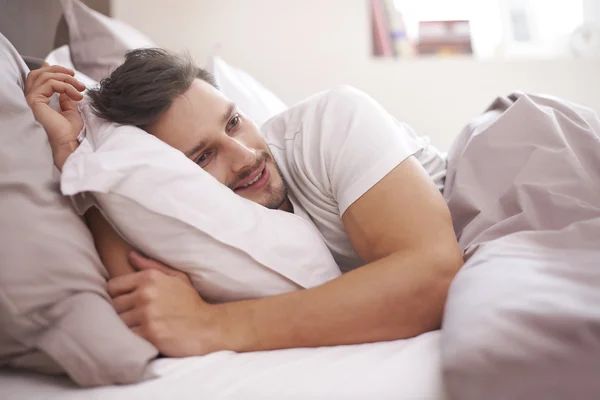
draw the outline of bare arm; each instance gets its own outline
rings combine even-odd
[[[110,278],[133,273],[135,270],[129,263],[128,258],[131,248],[129,244],[123,240],[105,219],[97,208],[92,207],[86,212],[85,217],[89,228],[92,233],[97,251],[103,264],[107,270]]]
[[[355,249],[368,264],[316,288],[266,298],[215,305],[206,304],[190,287],[154,271],[146,271],[109,281],[109,291],[114,298],[115,307],[127,325],[158,347],[163,354],[171,356],[199,355],[222,349],[242,351],[348,344],[407,338],[438,328],[450,282],[463,262],[454,234],[449,212],[442,197],[416,160],[409,158],[397,167],[351,206],[343,216],[345,227]],[[147,269],[159,263],[146,261],[138,264]]]
[[[343,217],[344,225],[357,253],[368,264],[317,288],[276,297],[223,305],[229,342],[227,347],[237,351],[361,343],[411,337],[440,327],[445,300],[450,283],[463,261],[457,245],[447,205],[415,159],[409,159],[399,166],[350,207]]]

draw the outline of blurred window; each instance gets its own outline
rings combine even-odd
[[[589,15],[600,0],[393,0],[383,2],[391,22],[392,40],[400,38],[413,47],[417,53],[428,53],[428,47],[422,43],[437,35],[466,35],[470,40],[470,51],[478,57],[560,56],[570,54],[571,34],[586,21],[591,19]]]

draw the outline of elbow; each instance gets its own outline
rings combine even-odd
[[[419,282],[414,282],[412,295],[416,304],[413,308],[414,312],[411,323],[407,325],[413,327],[412,331],[408,336],[416,336],[423,333],[440,329],[442,324],[442,319],[446,302],[451,284],[454,278],[464,263],[462,254],[456,245],[453,249],[450,245],[445,248],[439,246],[436,248],[428,248],[425,252],[419,267],[422,268],[423,273]]]
[[[436,256],[431,260],[432,272],[429,278],[427,294],[431,300],[429,313],[430,317],[428,330],[440,329],[444,310],[450,287],[456,275],[465,262],[458,246],[448,246],[444,249],[438,249]]]
[[[464,259],[461,251],[456,243],[451,244],[453,245],[447,245],[437,251],[433,261],[434,270],[441,280],[442,286],[446,286],[446,292],[448,291],[450,284],[464,263]]]

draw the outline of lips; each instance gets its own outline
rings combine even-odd
[[[251,188],[258,182],[262,180],[266,171],[266,164],[264,161],[259,168],[258,168],[251,174],[246,178],[237,184],[237,185],[234,189],[234,191],[246,190]]]

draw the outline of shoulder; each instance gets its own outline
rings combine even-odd
[[[286,110],[276,115],[262,125],[261,130],[265,138],[272,144],[279,143],[285,138],[289,139],[299,134],[304,135],[319,136],[328,130],[316,129],[324,123],[346,121],[366,102],[375,101],[363,92],[349,85],[340,85],[314,94],[305,98],[291,106]],[[344,130],[336,130],[339,132]]]
[[[348,85],[339,85],[328,90],[324,92],[324,96],[328,99],[336,100],[340,101],[363,100],[370,99],[370,96],[364,92],[352,86]]]
[[[375,103],[375,100],[365,93],[349,85],[340,85],[329,89],[318,92],[301,100],[284,111],[278,114],[268,121],[264,126],[269,126],[275,123],[285,121],[287,125],[294,125],[299,123],[308,118],[321,116],[323,114],[332,111],[355,110],[362,105]]]
[[[365,121],[370,119],[373,106],[377,104],[374,99],[365,93],[349,85],[341,85],[321,92],[309,98],[298,124],[299,130],[305,135],[326,139],[340,140],[346,137],[359,120]]]
[[[365,105],[375,103],[374,99],[364,92],[352,86],[346,85],[340,85],[320,93],[319,97],[315,99],[316,103],[317,109],[324,112],[331,111],[341,112],[348,111],[355,111],[360,107]]]

